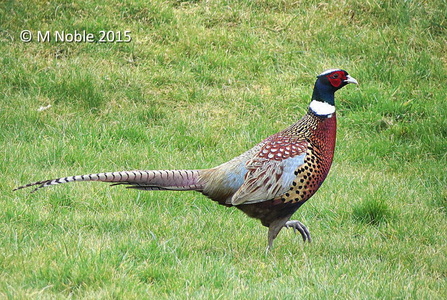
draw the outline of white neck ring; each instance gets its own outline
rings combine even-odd
[[[316,100],[312,100],[309,106],[312,111],[317,115],[323,116],[327,116],[332,115],[335,111],[335,106],[332,105],[325,102],[318,101]]]

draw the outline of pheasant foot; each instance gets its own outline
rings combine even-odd
[[[295,232],[298,231],[301,235],[303,239],[304,243],[307,239],[308,242],[311,242],[311,236],[309,231],[306,226],[297,220],[289,220],[291,221],[287,221],[284,225],[285,228],[293,228]]]

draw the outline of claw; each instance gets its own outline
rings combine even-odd
[[[301,235],[303,239],[303,240],[305,243],[307,239],[308,243],[312,241],[310,233],[306,226],[300,222],[296,220],[289,220],[291,221],[287,221],[284,226],[286,228],[293,228],[295,233],[296,233],[297,230]]]

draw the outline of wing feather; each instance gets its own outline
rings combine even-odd
[[[257,154],[250,160],[246,164],[247,172],[245,176],[244,182],[232,197],[231,201],[231,205],[249,204],[261,202],[273,199],[286,193],[290,188],[293,181],[296,177],[295,171],[304,163],[308,143],[305,139],[298,141],[293,141],[281,136],[276,136],[275,138],[265,143]]]

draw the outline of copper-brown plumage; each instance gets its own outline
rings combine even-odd
[[[174,190],[183,191],[192,190],[200,192],[222,205],[236,207],[251,217],[259,219],[261,223],[269,228],[268,237],[268,247],[272,247],[274,239],[283,227],[291,227],[300,232],[304,240],[310,240],[310,232],[300,221],[289,220],[294,212],[318,190],[328,174],[333,159],[336,135],[336,118],[334,98],[334,92],[349,83],[357,83],[346,71],[338,69],[325,71],[317,77],[308,113],[296,123],[282,131],[269,137],[251,149],[228,162],[211,169],[195,170],[187,170],[125,171],[72,176],[49,180],[40,181],[18,187],[15,190],[33,186],[38,186],[33,191],[46,186],[77,181],[96,181],[109,182],[115,185],[127,184],[129,188],[144,190]]]

